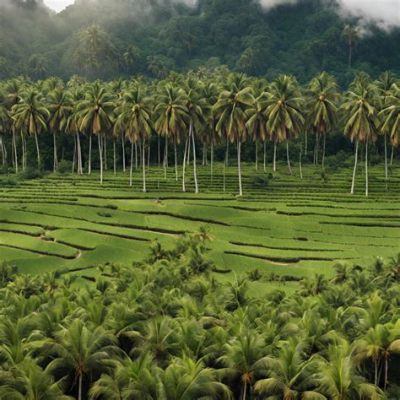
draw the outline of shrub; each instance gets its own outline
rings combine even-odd
[[[265,188],[268,186],[269,182],[268,177],[256,176],[252,178],[251,184],[253,188]]]
[[[263,275],[260,270],[257,268],[247,272],[248,278],[251,281],[259,281],[263,276]]]
[[[16,178],[14,177],[8,177],[4,179],[1,179],[0,182],[0,187],[13,187],[18,185],[18,182]]]
[[[72,162],[67,160],[61,160],[58,166],[57,172],[61,174],[66,174],[70,172],[71,172],[72,168]]]
[[[43,172],[37,168],[28,166],[25,170],[26,171],[21,172],[19,176],[23,179],[28,180],[30,180],[39,179],[43,177]]]
[[[96,214],[102,217],[109,218],[113,217],[112,216],[112,214],[105,212],[99,212]]]

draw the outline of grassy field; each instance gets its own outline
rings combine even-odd
[[[134,171],[134,187],[128,187],[128,173],[115,176],[108,171],[103,186],[99,186],[97,174],[90,176],[49,175],[44,179],[19,182],[15,185],[7,183],[6,177],[0,178],[0,259],[15,263],[21,272],[38,273],[63,269],[79,276],[81,281],[96,273],[95,265],[107,262],[130,264],[147,256],[151,241],[158,240],[167,247],[173,247],[182,233],[195,231],[206,224],[212,239],[209,254],[219,268],[230,273],[215,273],[218,279],[228,280],[257,268],[265,273],[298,277],[312,276],[316,273],[332,274],[334,262],[371,264],[377,255],[390,258],[400,251],[400,170],[393,170],[387,190],[383,177],[383,166],[370,168],[370,196],[367,200],[363,195],[364,181],[360,167],[355,196],[348,195],[351,178],[351,168],[328,172],[323,180],[319,169],[310,166],[303,169],[304,179],[288,175],[284,165],[273,179],[261,171],[256,172],[253,165],[246,165],[243,170],[244,196],[237,199],[237,169],[229,166],[223,193],[222,165],[218,164],[212,178],[210,167],[199,167],[200,195],[193,194],[193,182],[190,168],[188,172],[187,193],[181,193],[181,181],[176,182],[173,169],[168,170],[168,180],[164,179],[162,171],[155,167],[148,170],[148,194],[141,193],[141,171]],[[289,290],[296,287],[295,283],[282,283],[278,282],[256,282],[252,284],[255,294],[264,292],[265,288],[277,287]]]

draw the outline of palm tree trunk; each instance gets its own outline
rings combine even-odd
[[[286,144],[287,160],[288,168],[291,175],[292,175],[292,171],[290,162],[289,147],[289,142],[287,139]]]
[[[78,400],[82,400],[82,387],[83,381],[82,383],[83,379],[82,374],[79,375],[78,384]]]
[[[90,133],[89,136],[89,144],[88,161],[88,175],[91,175],[91,161],[92,145],[92,133]]]
[[[38,140],[37,134],[35,132],[34,136],[36,148],[37,156],[37,166],[39,170],[40,168],[41,163],[40,152]]]
[[[83,173],[82,160],[81,147],[80,142],[80,138],[79,133],[76,134],[77,152],[77,173],[80,175],[84,174]]]
[[[378,360],[374,360],[374,382],[375,386],[378,386]]]
[[[273,172],[276,172],[276,159],[277,149],[277,145],[276,141],[274,141],[274,145],[273,160]]]
[[[266,140],[264,140],[263,147],[263,167],[265,173],[266,171]]]
[[[125,151],[125,138],[123,134],[121,136],[122,152],[122,157],[123,171],[124,173],[126,172],[126,168]]]
[[[213,173],[214,157],[214,146],[213,142],[211,142],[211,146],[210,153],[211,151],[210,157],[211,171],[210,169],[211,175],[211,185],[213,182]]]
[[[242,196],[243,194],[242,190],[242,186],[241,167],[241,142],[239,138],[237,141],[237,151],[238,171],[239,189],[239,196]]]
[[[58,165],[57,149],[56,136],[55,132],[53,132],[53,172],[56,172]]]
[[[226,139],[226,154],[225,161],[227,168],[229,164],[229,141],[227,137]]]
[[[136,141],[134,145],[135,153],[135,168],[137,171],[138,167],[138,150],[137,143]]]
[[[307,155],[308,151],[308,133],[306,129],[305,136],[304,150],[304,154]]]
[[[257,172],[258,170],[258,140],[256,140],[255,143],[255,166]]]
[[[18,155],[16,143],[16,137],[15,130],[13,127],[12,132],[12,146],[13,158],[15,170],[16,173],[18,173]],[[23,142],[22,145],[23,147]]]
[[[26,140],[24,136],[22,136],[22,165],[23,171],[25,171],[27,163],[27,155]]]
[[[386,389],[388,381],[388,372],[389,366],[388,361],[388,357],[385,357],[385,365],[384,369],[385,367],[384,382],[384,391],[386,391]]]
[[[132,187],[133,183],[133,155],[134,147],[133,142],[131,142],[130,159],[130,175],[129,186]]]
[[[326,145],[326,134],[324,134],[323,137],[323,146],[322,163],[322,168],[323,170],[325,165],[325,161]]]
[[[150,140],[149,138],[149,142],[147,146],[147,165],[149,169],[150,167],[150,163],[151,151],[151,147]]]
[[[186,139],[185,144],[184,155],[183,159],[182,172],[182,191],[185,192],[186,192],[185,180],[186,164],[187,155],[188,145],[188,141],[190,140],[190,136]]]
[[[158,135],[157,138],[157,151],[158,155],[157,153],[158,159],[158,166],[160,169],[161,161],[161,150],[160,135]]]
[[[178,180],[178,169],[177,152],[177,147],[176,138],[174,138],[174,155],[175,171],[175,176],[177,182]]]
[[[5,160],[5,148],[4,144],[3,137],[4,136],[0,135],[0,144],[2,160],[2,166],[5,166],[6,161]]]
[[[365,195],[367,198],[369,193],[368,180],[368,136],[366,141],[365,148]]]
[[[108,169],[107,158],[107,140],[105,135],[103,135],[102,140],[102,145],[104,152],[104,163],[103,161],[104,166],[104,170],[106,170]]]
[[[103,151],[102,134],[98,134],[98,143],[99,151],[100,169],[100,184],[104,183],[103,182]]]
[[[242,400],[246,400],[247,392],[247,381],[245,380],[243,388],[242,399]]]
[[[191,120],[190,124],[190,128],[192,141],[193,155],[193,170],[195,185],[195,192],[196,194],[200,192],[199,191],[197,176],[196,154],[196,150],[194,134],[193,129],[193,123]]]
[[[76,137],[74,134],[74,143],[73,156],[72,167],[72,171],[70,172],[74,173],[75,172],[75,168],[77,157],[76,158],[77,148],[76,141]]]
[[[145,146],[145,139],[143,136],[142,147],[142,171],[143,187],[143,191],[145,194],[146,190],[146,165]]]
[[[390,166],[394,165],[393,164],[394,158],[394,147],[392,144],[391,155],[390,162]]]
[[[115,138],[113,138],[113,164],[114,174],[115,176],[117,171],[116,164],[116,147]]]
[[[202,166],[204,167],[206,164],[206,144],[204,141],[202,151]]]
[[[164,177],[166,180],[167,176],[168,158],[168,137],[166,134],[165,140],[164,157],[163,163],[164,171]]]
[[[191,165],[190,164],[190,158],[191,148],[192,144],[190,138],[190,132],[189,134],[188,150],[187,155],[187,166]],[[188,130],[190,131],[190,129]]]
[[[299,169],[300,177],[301,181],[303,179],[302,166],[302,146],[300,146],[299,159]]]
[[[385,133],[384,135],[384,146],[385,164],[385,179],[386,183],[388,179],[388,165],[387,148],[387,137]]]
[[[353,174],[352,181],[351,190],[350,194],[354,194],[355,184],[356,171],[357,167],[358,157],[358,147],[359,143],[357,139],[356,141],[355,156],[355,161],[353,170]]]

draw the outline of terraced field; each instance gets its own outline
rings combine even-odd
[[[158,239],[164,246],[172,247],[182,233],[198,230],[200,226],[207,226],[212,238],[210,255],[220,270],[229,270],[229,273],[215,273],[219,279],[229,279],[257,268],[263,272],[302,277],[319,273],[332,274],[332,265],[337,261],[370,264],[378,254],[386,259],[400,252],[400,171],[394,171],[386,190],[381,166],[370,169],[370,196],[367,200],[363,195],[362,168],[357,183],[358,195],[348,195],[352,171],[347,168],[327,175],[328,179],[322,180],[320,171],[311,167],[304,168],[304,180],[288,175],[284,166],[280,166],[281,172],[272,180],[260,171],[256,172],[252,164],[244,167],[244,198],[237,199],[237,168],[228,168],[223,192],[222,164],[214,167],[213,178],[209,167],[200,167],[199,178],[201,194],[194,195],[190,169],[188,175],[187,193],[181,193],[181,181],[176,182],[171,168],[166,181],[158,167],[148,170],[148,194],[141,193],[141,171],[136,171],[133,188],[128,187],[128,174],[113,175],[108,172],[103,187],[99,185],[96,175],[82,177],[50,175],[45,179],[19,182],[16,186],[9,186],[0,180],[0,259],[15,263],[21,272],[38,273],[60,269],[79,275],[81,280],[96,273],[95,264],[110,262],[129,264],[133,261],[142,259],[148,254],[150,241]],[[256,282],[253,287],[261,292],[267,286],[283,284]],[[295,284],[286,283],[285,288],[290,290]]]

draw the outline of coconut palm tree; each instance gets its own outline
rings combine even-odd
[[[15,128],[15,129],[26,132],[30,136],[34,136],[37,155],[37,165],[39,169],[41,167],[40,148],[39,150],[38,136],[41,132],[47,129],[47,121],[50,116],[50,113],[48,109],[43,96],[34,88],[30,88],[21,94],[20,101],[12,107],[11,113]]]
[[[379,78],[376,82],[379,94],[381,98],[381,109],[383,110],[388,107],[388,100],[392,94],[391,88],[392,89],[396,82],[396,78],[394,74],[386,70]],[[387,135],[389,132],[389,126],[385,124],[385,120],[380,126],[380,133],[384,138],[384,146],[385,168],[385,180],[388,181],[388,168],[387,145]]]
[[[204,124],[204,110],[206,106],[205,100],[202,96],[201,89],[198,84],[194,79],[189,78],[186,83],[186,107],[188,112],[189,128],[189,133],[186,141],[184,158],[183,163],[182,189],[184,193],[186,191],[185,182],[185,172],[187,157],[189,158],[189,150],[190,148],[189,143],[190,141],[193,153],[193,170],[196,195],[199,191],[197,176],[196,143],[195,138],[196,134]]]
[[[339,96],[338,87],[334,77],[326,72],[322,72],[322,73],[310,81],[307,103],[308,110],[307,117],[311,125],[317,136],[316,145],[316,162],[318,162],[318,150],[319,137],[323,136],[323,144],[322,167],[324,169],[326,142],[326,135],[335,127],[337,118],[337,106],[336,106]]]
[[[300,133],[305,121],[301,111],[303,100],[300,96],[299,91],[297,87],[297,83],[293,77],[286,75],[281,75],[272,82],[270,86],[266,112],[267,116],[267,129],[274,144],[274,148],[273,171],[276,172],[276,152],[277,144],[286,141],[287,159],[288,167],[291,174],[292,174],[289,155],[289,141]]]
[[[347,24],[344,28],[343,31],[343,36],[346,40],[348,45],[348,64],[351,69],[352,66],[352,58],[353,50],[360,36],[360,31],[359,27]]]
[[[228,378],[232,379],[240,385],[240,400],[246,400],[247,396],[252,396],[254,383],[260,378],[265,377],[267,364],[265,363],[266,349],[265,339],[260,335],[251,331],[242,331],[239,335],[228,342],[224,347],[224,355],[218,360],[227,367],[223,372]]]
[[[79,118],[79,131],[88,131],[98,136],[98,141],[100,164],[100,183],[103,184],[103,157],[105,138],[107,132],[112,129],[112,114],[114,107],[114,103],[112,95],[107,90],[105,86],[98,81],[87,86],[86,89],[85,98],[80,101],[77,106],[77,114]]]
[[[341,400],[349,400],[358,399],[375,400],[384,399],[382,391],[376,386],[368,383],[358,372],[352,356],[350,347],[347,342],[343,342],[329,348],[328,359],[320,359],[318,367],[318,372],[315,373],[314,378],[319,386],[318,390],[325,395],[328,399]]]
[[[68,119],[70,116],[72,109],[71,97],[69,91],[63,89],[63,88],[58,87],[51,92],[50,93],[48,99],[48,107],[50,112],[49,127],[52,132],[53,136],[53,172],[56,172],[58,166],[57,143],[56,139],[57,135],[61,133],[66,128]]]
[[[377,106],[377,93],[376,86],[371,83],[367,76],[358,76],[351,85],[349,90],[345,95],[344,102],[341,107],[344,117],[344,133],[351,141],[356,143],[355,148],[355,160],[353,172],[352,184],[350,193],[354,194],[356,172],[358,157],[358,147],[360,142],[365,143],[365,195],[368,196],[368,145],[375,140],[378,131]]]
[[[160,89],[161,90],[156,99],[157,105],[154,111],[156,115],[156,120],[154,126],[157,133],[165,137],[164,162],[163,161],[165,179],[166,177],[166,169],[168,165],[168,141],[171,137],[174,144],[175,166],[175,176],[178,181],[177,151],[177,143],[179,143],[182,132],[186,129],[188,116],[188,111],[186,103],[186,94],[182,89],[168,83]]]
[[[254,98],[252,94],[252,88],[248,86],[246,78],[242,75],[232,75],[228,81],[227,88],[221,92],[217,101],[213,108],[213,110],[217,117],[217,121],[216,130],[221,134],[224,132],[228,141],[237,143],[238,183],[239,181],[239,196],[243,195],[242,183],[241,160],[241,148],[242,142],[246,140],[247,135],[246,120],[247,122],[246,109],[254,103]]]
[[[264,172],[266,172],[266,142],[269,136],[267,129],[267,115],[266,113],[268,96],[266,92],[261,92],[254,100],[253,105],[246,110],[246,114],[248,118],[246,125],[249,132],[251,132],[253,141],[256,143],[256,170],[258,170],[258,142],[261,140],[263,143],[264,148],[263,163]]]
[[[83,396],[83,391],[87,380],[96,373],[111,371],[114,365],[111,356],[120,352],[116,346],[116,338],[110,333],[99,327],[90,330],[80,319],[75,319],[66,327],[57,332],[55,339],[44,340],[42,348],[44,352],[50,356],[52,360],[47,366],[46,371],[59,376],[72,377],[77,385],[77,396],[78,400],[82,400]]]
[[[218,380],[217,372],[210,368],[205,367],[202,361],[195,361],[188,357],[184,356],[181,358],[174,358],[164,372],[160,373],[160,381],[159,398],[167,400],[188,400],[205,398],[233,399],[229,388]]]
[[[149,99],[143,95],[143,89],[137,85],[136,85],[125,93],[121,101],[121,105],[114,110],[118,116],[114,127],[114,131],[124,131],[127,138],[128,137],[132,144],[140,142],[142,150],[142,155],[141,159],[142,163],[143,188],[143,192],[146,192],[146,154],[145,150],[146,146],[146,141],[151,135],[152,130],[151,121],[151,107],[149,103]],[[130,172],[131,180],[132,182],[132,163],[131,161]]]
[[[394,84],[391,89],[388,96],[385,99],[383,107],[379,114],[379,115],[382,120],[381,130],[386,138],[386,133],[388,133],[391,141],[392,147],[392,156],[393,154],[393,148],[400,146],[400,87]],[[392,164],[393,157],[391,157],[391,162]]]
[[[269,357],[264,357],[264,363],[267,370],[267,374],[268,378],[257,381],[254,387],[256,393],[260,393],[268,398],[274,396],[283,400],[296,399],[303,399],[326,400],[325,396],[317,391],[310,377],[317,369],[317,363],[311,359],[309,360],[305,358],[301,348],[301,343],[296,343],[293,339],[292,341],[280,343],[279,354],[277,358]]]

